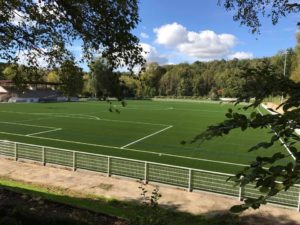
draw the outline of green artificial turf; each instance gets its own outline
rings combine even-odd
[[[105,102],[50,103],[38,103],[0,104],[0,139],[8,140],[67,149],[151,161],[175,165],[228,173],[232,173],[243,168],[242,164],[247,164],[253,160],[258,153],[254,152],[249,153],[248,149],[259,142],[270,139],[270,129],[242,131],[236,130],[226,136],[217,138],[207,141],[190,144],[191,140],[198,134],[204,131],[209,126],[223,121],[228,108],[235,108],[237,111],[239,107],[231,104],[174,102],[160,101],[127,101],[127,106],[123,108],[118,101],[112,104],[122,112],[109,112],[109,105]],[[267,150],[260,150],[259,155],[270,155],[275,152],[285,152],[284,148],[278,144]],[[181,141],[187,141],[184,146]],[[244,112],[249,114],[252,112]]]

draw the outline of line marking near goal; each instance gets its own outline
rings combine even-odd
[[[141,141],[157,134],[169,129],[173,127],[173,125],[171,125],[165,128],[155,132],[151,134],[137,140],[125,145],[120,148],[123,149],[129,146]]]
[[[84,145],[92,146],[97,147],[101,147],[105,148],[123,150],[137,152],[155,155],[163,156],[167,156],[176,158],[180,158],[198,161],[210,162],[215,163],[227,165],[230,165],[242,167],[248,166],[250,165],[245,164],[233,163],[221,161],[205,159],[201,158],[195,158],[184,156],[175,155],[149,151],[135,149],[127,148],[123,148],[123,149],[120,147],[103,145],[88,143],[74,141],[70,141],[68,140],[51,138],[35,136],[28,136],[21,134],[5,132],[1,132],[0,130],[0,133],[9,135],[25,137],[29,138],[33,138],[38,139],[55,141],[60,142],[70,143]]]
[[[58,131],[63,129],[62,128],[58,128],[56,129],[55,129],[44,131],[33,133],[25,135],[28,136],[32,136],[36,135],[41,134],[52,132]]]
[[[278,133],[273,129],[271,125],[269,125],[269,126],[273,132],[274,132],[276,136],[278,136],[280,141],[283,145],[284,147],[294,160],[296,160],[296,158],[290,150],[289,148],[281,137],[279,137]],[[260,111],[257,107],[257,111],[262,115],[265,115]]]

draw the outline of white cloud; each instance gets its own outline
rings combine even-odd
[[[254,57],[253,53],[249,52],[235,52],[235,53],[228,56],[228,59],[235,59],[233,58],[240,59],[250,59]]]
[[[152,46],[148,44],[144,43],[140,43],[141,47],[142,47],[144,52],[143,51],[142,55],[146,60],[148,62],[157,62],[159,64],[166,64],[168,62],[168,58],[164,55],[159,54],[155,47]]]
[[[142,55],[148,63],[155,62],[159,64],[168,64],[168,59],[166,55],[159,54],[155,47],[152,46],[146,43],[140,43],[140,45],[143,49]],[[133,72],[136,74],[138,74],[140,72],[141,68],[141,66],[136,66],[133,68]],[[128,69],[126,66],[125,67],[119,68],[117,69],[120,71],[127,71]]]
[[[149,37],[149,35],[147,33],[143,32],[141,32],[140,36],[145,39],[148,39]]]
[[[154,29],[154,33],[156,33],[156,43],[168,46],[175,46],[182,43],[187,41],[187,37],[188,33],[187,29],[181,25],[177,23],[172,23],[174,24],[167,24],[160,27]]]
[[[167,24],[153,30],[156,34],[156,43],[163,45],[167,47],[173,48],[182,53],[190,57],[207,60],[212,59],[221,58],[228,55],[236,44],[237,40],[235,36],[231,34],[217,34],[213,31],[209,30],[200,31],[200,32],[189,31],[183,26],[177,23]]]

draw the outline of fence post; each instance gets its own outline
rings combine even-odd
[[[239,196],[238,197],[239,201],[242,201],[243,199],[243,195],[242,197],[243,193],[243,187],[240,186],[239,189]]]
[[[45,154],[45,148],[43,145],[42,150],[42,161],[44,167],[46,165]]]
[[[189,176],[188,180],[189,178],[188,183],[188,191],[191,192],[192,190],[192,169],[189,169]]]
[[[16,142],[14,144],[14,152],[16,162],[18,159],[18,149],[17,151],[18,147],[18,146]]]
[[[73,171],[76,171],[76,153],[77,152],[73,151]]]
[[[297,212],[298,211],[299,213],[300,209],[300,189],[299,191],[298,204]]]
[[[108,157],[107,160],[108,158],[107,171],[107,176],[110,177],[111,175],[111,159],[109,155]]]
[[[147,184],[148,182],[148,164],[145,160],[144,174],[144,183]]]
[[[243,199],[243,191],[244,187],[243,186],[239,186],[239,196],[238,197],[239,201],[242,201]],[[242,181],[243,177],[242,175],[240,179],[241,179]]]

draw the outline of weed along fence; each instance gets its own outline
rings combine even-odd
[[[231,181],[226,181],[231,174],[220,173],[208,171],[162,164],[151,162],[135,160],[124,158],[95,154],[36,145],[0,140],[0,155],[12,158],[16,160],[20,159],[29,160],[42,163],[43,165],[52,164],[73,168],[74,172],[77,169],[83,169],[107,174],[109,176],[114,175],[143,180],[147,182],[154,182],[188,189],[190,191],[195,190],[204,191],[236,197],[241,200],[248,197],[257,197],[261,195],[259,191],[254,186],[248,185],[242,188],[236,185]],[[294,186],[287,191],[279,194],[269,199],[269,202],[277,204],[296,208],[300,210],[300,186]]]

